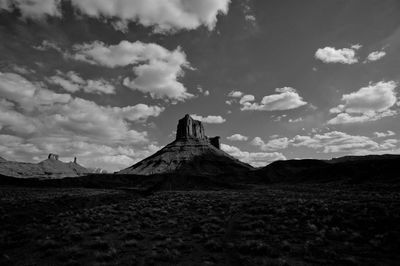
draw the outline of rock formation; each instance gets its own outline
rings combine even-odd
[[[210,144],[214,146],[215,148],[220,149],[220,137],[218,136],[210,138],[209,137]]]
[[[50,153],[48,156],[48,159],[53,160],[59,160],[59,155]]]
[[[76,177],[84,175],[91,173],[91,171],[82,166],[77,163],[75,158],[74,162],[65,163],[59,160],[59,156],[56,154],[50,153],[47,159],[36,164],[34,163],[29,163],[10,161],[0,161],[0,174],[7,176],[23,178],[57,178],[72,177]]]
[[[219,149],[220,148],[219,137],[210,138],[205,135],[205,131],[201,122],[193,119],[188,115],[185,115],[185,117],[179,120],[177,128],[176,139],[172,142],[151,156],[143,160],[128,168],[122,170],[117,174],[133,174],[146,175],[164,173],[179,173],[199,175],[214,175],[226,173],[238,173],[247,171],[253,167],[236,159]]]
[[[176,136],[176,140],[185,139],[206,139],[205,133],[204,132],[204,128],[201,122],[193,119],[189,116],[191,115],[185,114],[184,118],[180,119],[178,123]]]

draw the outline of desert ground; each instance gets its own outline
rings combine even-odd
[[[6,186],[0,187],[0,265],[7,265],[397,265],[400,260],[400,191],[396,186],[384,185],[297,184],[287,185],[254,186],[239,190],[222,189],[211,191],[158,191],[144,197],[127,190],[113,189],[63,188],[33,188]]]

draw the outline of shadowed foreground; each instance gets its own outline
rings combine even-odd
[[[0,229],[0,265],[86,265],[90,264],[109,265],[312,265],[316,264],[335,265],[349,265],[368,264],[393,265],[400,260],[400,216],[400,192],[388,185],[301,185],[289,185],[255,186],[251,189],[239,190],[159,192],[143,197],[129,191],[113,189],[108,190],[77,188],[29,188],[5,186],[0,188]]]

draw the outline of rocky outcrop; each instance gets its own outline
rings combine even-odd
[[[51,153],[48,155],[48,159],[53,160],[59,160],[59,155]]]
[[[187,113],[183,118],[178,121],[177,131],[176,136],[176,140],[180,140],[195,139],[208,141],[211,145],[218,149],[220,149],[220,138],[219,136],[213,137],[206,137],[204,127],[201,121],[195,120],[189,115]]]
[[[220,149],[220,137],[218,136],[210,138],[209,139],[210,144],[214,146],[215,148]]]
[[[204,132],[204,128],[201,122],[193,119],[189,116],[191,115],[186,114],[183,118],[179,120],[177,128],[176,140],[183,139],[188,139],[192,138],[197,139],[206,139],[205,133]]]
[[[75,177],[82,176],[91,173],[91,171],[82,166],[77,163],[75,158],[74,162],[70,162],[66,163],[59,160],[59,156],[56,154],[50,153],[47,159],[43,161],[36,164],[34,163],[29,163],[10,161],[0,161],[0,174],[7,176],[23,178],[54,178]]]
[[[219,137],[208,138],[205,134],[204,128],[201,122],[193,119],[189,115],[185,115],[185,117],[179,120],[177,129],[176,140],[163,148],[156,153],[149,157],[128,168],[122,170],[117,174],[133,174],[146,175],[166,173],[179,173],[199,175],[215,175],[229,173],[235,173],[246,172],[253,167],[238,160],[219,149]]]

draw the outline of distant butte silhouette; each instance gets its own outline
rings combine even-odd
[[[186,114],[178,123],[176,137],[175,141],[169,144],[151,156],[131,166],[116,173],[119,174],[131,174],[146,175],[168,173],[178,173],[202,175],[216,175],[216,174],[245,172],[253,168],[253,167],[231,156],[220,149],[219,137],[206,137],[203,125],[200,121],[193,119],[190,115]]]
[[[0,157],[0,174],[7,176],[23,178],[39,178],[44,179],[51,178],[76,177],[85,175],[91,173],[91,171],[77,163],[76,157],[73,162],[63,162],[59,160],[59,155],[50,153],[47,159],[42,161],[38,163],[29,163],[12,161],[8,161]]]

